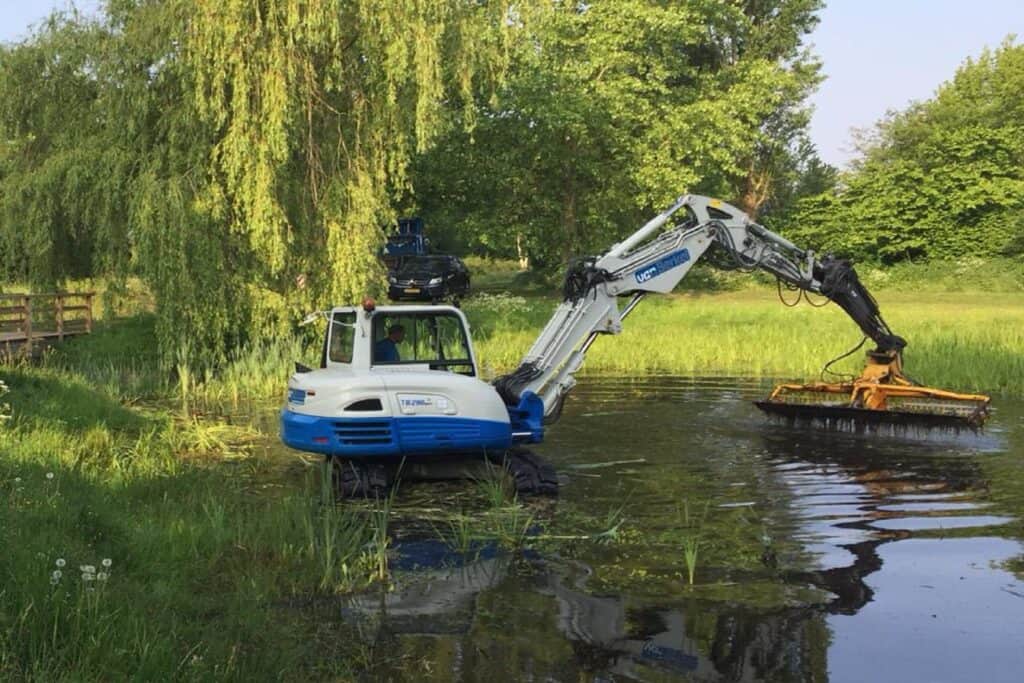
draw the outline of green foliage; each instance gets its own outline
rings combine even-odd
[[[792,220],[794,235],[825,248],[886,263],[915,258],[954,258],[1024,253],[1024,47],[1008,41],[996,50],[986,50],[977,60],[968,60],[932,99],[886,118],[862,145],[863,159],[840,179],[839,189],[803,200]]]
[[[416,164],[414,200],[432,226],[455,233],[459,242],[482,254],[529,259],[534,266],[554,266],[572,255],[601,249],[684,191],[700,191],[727,197],[744,197],[749,175],[772,176],[807,121],[801,102],[817,79],[817,64],[800,49],[800,41],[816,20],[817,0],[757,3],[707,2],[667,3],[645,0],[605,0],[582,4],[558,4],[526,27],[533,40],[516,43],[508,77],[496,101],[480,102],[482,113],[471,135],[454,130]]]
[[[166,366],[218,367],[227,352],[262,334],[288,333],[300,315],[325,302],[350,302],[381,287],[382,273],[376,255],[384,234],[379,227],[392,219],[391,196],[408,187],[406,169],[414,152],[426,149],[444,125],[443,104],[455,106],[499,82],[517,26],[506,3],[334,0],[329,2],[182,0],[157,3],[110,0],[99,20],[57,14],[27,42],[0,49],[0,244],[4,276],[50,286],[78,276],[108,274],[121,281],[138,274],[155,296],[160,357]],[[473,123],[472,106],[464,108],[464,122]]]

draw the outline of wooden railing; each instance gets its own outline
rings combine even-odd
[[[35,341],[63,340],[67,336],[87,334],[92,331],[93,318],[92,307],[95,292],[76,293],[60,292],[43,294],[0,294],[0,344],[6,344],[8,350],[13,346],[26,346],[30,349]]]

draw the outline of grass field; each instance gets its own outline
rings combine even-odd
[[[781,304],[774,290],[760,288],[712,294],[682,294],[645,300],[624,325],[623,334],[599,340],[588,353],[584,373],[715,375],[816,380],[824,364],[859,343],[862,333],[837,305],[816,308],[803,304],[792,309]],[[1005,394],[1024,394],[1024,296],[1012,293],[879,293],[881,309],[892,329],[910,342],[905,353],[905,370],[923,383],[954,389]],[[479,297],[465,308],[473,324],[478,354],[493,374],[515,367],[556,305],[555,300],[496,295]],[[836,372],[857,373],[863,362],[862,351],[832,366]]]

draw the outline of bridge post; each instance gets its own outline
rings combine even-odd
[[[63,292],[56,295],[55,308],[55,314],[58,338],[62,342],[64,338],[64,310],[63,312],[64,296]]]
[[[94,292],[85,293],[85,301],[87,309],[86,312],[86,333],[91,333],[93,324],[93,302]]]
[[[29,353],[31,353],[32,345],[32,309],[31,296],[27,294],[23,296],[24,322],[24,327],[26,339],[25,344]]]

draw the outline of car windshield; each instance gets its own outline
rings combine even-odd
[[[451,260],[446,257],[427,257],[411,259],[403,264],[401,268],[401,272],[412,272],[435,271],[443,270],[449,266]]]

